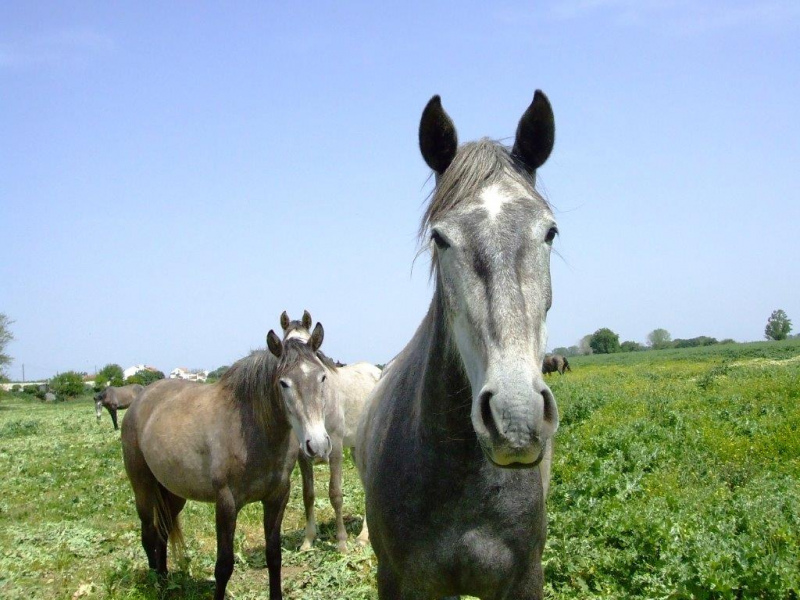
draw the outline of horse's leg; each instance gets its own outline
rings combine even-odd
[[[379,557],[378,561],[377,576],[378,596],[379,600],[432,600],[430,597],[412,590],[405,589],[396,573],[388,564],[388,560],[381,560]]]
[[[159,535],[155,523],[155,501],[147,498],[145,493],[136,492],[136,508],[141,524],[141,542],[146,554],[149,569],[158,571],[158,558],[157,551]]]
[[[366,514],[365,513],[362,523],[362,528],[359,534],[356,539],[357,543],[362,546],[367,546],[369,543],[369,532],[367,522]]]
[[[544,585],[544,579],[541,561],[541,547],[534,554],[533,560],[529,563],[526,571],[512,581],[508,588],[504,589],[498,591],[497,595],[486,600],[542,600],[544,597],[543,589]]]
[[[333,446],[330,455],[329,463],[330,467],[329,495],[330,501],[334,509],[336,522],[337,549],[343,553],[347,551],[347,534],[343,519],[342,508],[343,501],[342,490],[342,473],[343,453],[342,440],[333,438],[332,442]]]
[[[266,560],[269,574],[270,600],[282,600],[281,573],[282,553],[280,539],[281,527],[284,513],[289,497],[289,488],[288,483],[284,494],[275,500],[262,502],[263,510],[263,521],[266,546]]]
[[[167,573],[167,565],[168,543],[172,537],[173,545],[183,545],[182,533],[179,522],[179,515],[186,503],[186,499],[182,498],[171,493],[166,488],[159,484],[158,486],[161,499],[160,511],[165,511],[166,514],[160,515],[157,520],[158,540],[158,549],[157,553],[158,561],[158,572]]]
[[[215,569],[216,588],[215,593],[215,600],[224,600],[226,587],[234,568],[234,557],[233,546],[237,515],[238,512],[232,492],[226,487],[218,491],[216,503],[216,520],[217,554]]]
[[[317,533],[314,510],[314,505],[315,495],[313,465],[304,455],[299,456],[299,464],[302,477],[303,497],[306,519],[306,525],[305,538],[300,548],[301,551],[310,550],[316,537]]]
[[[126,471],[134,492],[136,509],[141,523],[141,543],[146,554],[149,568],[157,571],[159,567],[158,552],[158,541],[159,535],[156,523],[156,516],[158,497],[158,483],[147,464],[145,459],[138,446],[136,439],[129,434],[127,440],[123,431],[123,456]]]

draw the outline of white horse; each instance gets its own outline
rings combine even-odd
[[[381,370],[367,362],[338,366],[321,353],[317,353],[327,370],[327,379],[330,396],[325,408],[325,427],[331,439],[329,497],[335,512],[337,531],[337,549],[345,553],[347,536],[342,513],[342,464],[344,448],[355,448],[358,425],[369,395],[381,375]],[[306,525],[305,537],[300,550],[310,550],[317,534],[314,510],[315,493],[312,462],[301,453],[299,460],[302,475]],[[279,318],[285,340],[296,338],[307,341],[311,337],[312,319],[308,311],[304,311],[303,319],[291,321],[285,310]],[[357,542],[364,546],[368,541],[368,531],[365,518]]]

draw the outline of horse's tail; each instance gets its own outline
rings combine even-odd
[[[564,358],[564,369],[570,371],[571,371],[571,368],[566,358]]]
[[[156,510],[156,527],[160,537],[169,542],[170,550],[178,562],[182,562],[185,555],[185,542],[178,513],[174,514],[169,505],[168,491],[159,483],[157,487]]]

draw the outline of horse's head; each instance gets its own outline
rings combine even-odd
[[[305,309],[301,320],[291,320],[285,310],[280,317],[280,322],[283,333],[283,341],[292,338],[298,338],[304,341],[308,341],[311,336],[312,318],[308,311]]]
[[[430,237],[439,298],[451,342],[460,358],[472,389],[471,421],[484,453],[496,466],[534,466],[541,461],[546,443],[559,426],[555,399],[542,377],[541,367],[547,339],[545,319],[551,304],[550,254],[557,227],[548,203],[534,190],[536,169],[547,160],[554,142],[554,120],[550,102],[539,90],[518,124],[513,150],[486,139],[458,147],[455,127],[436,96],[430,100],[422,115],[419,134],[421,152],[427,164],[436,172],[436,187],[421,230]]]
[[[324,338],[324,328],[318,323],[307,341],[293,336],[283,341],[271,330],[267,337],[268,349],[279,361],[274,373],[274,384],[281,396],[288,419],[300,443],[302,452],[310,459],[326,461],[332,448],[332,444],[325,427],[325,408],[330,393],[327,383],[327,371],[317,354]]]
[[[107,388],[95,394],[94,399],[95,403],[95,407],[96,417],[98,421],[101,419],[102,411],[102,404],[106,394],[108,388]]]

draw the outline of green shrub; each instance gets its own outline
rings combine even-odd
[[[60,374],[50,380],[49,385],[50,389],[54,392],[58,400],[64,400],[76,397],[84,393],[85,387],[82,374],[73,371],[70,371]]]
[[[146,386],[165,377],[164,373],[160,371],[141,370],[132,376],[127,378],[125,381],[125,385],[136,384]]]
[[[109,385],[116,387],[120,387],[124,385],[124,373],[122,367],[116,364],[107,364],[95,375],[94,382],[94,387],[95,391],[100,391]]]

